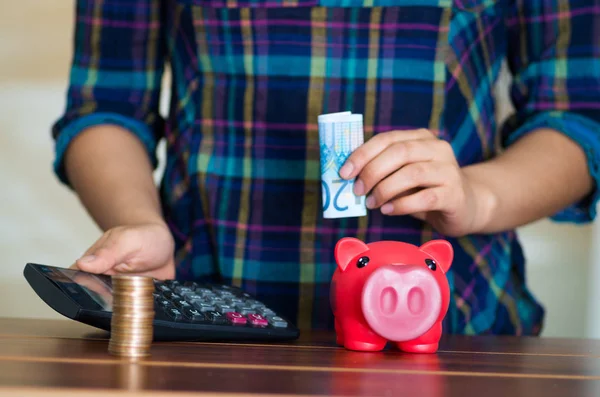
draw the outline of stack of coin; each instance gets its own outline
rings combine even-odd
[[[154,290],[154,282],[151,277],[116,275],[112,277],[113,297],[113,309],[111,323],[111,334],[108,349],[110,354],[126,357],[140,357],[149,356],[153,337],[154,301],[152,294]]]

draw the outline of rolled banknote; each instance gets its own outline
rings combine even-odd
[[[320,149],[320,164],[321,168],[323,217],[327,219],[366,216],[365,196],[356,196],[353,192],[353,185],[355,180],[344,180],[339,175],[339,171],[351,153],[364,142],[363,121],[362,115],[349,112],[341,112],[321,115],[318,118]]]

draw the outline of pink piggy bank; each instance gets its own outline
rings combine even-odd
[[[330,297],[338,343],[348,349],[360,351],[380,351],[391,341],[402,351],[414,353],[436,353],[442,332],[442,322],[447,312],[449,303],[449,287],[446,275],[453,259],[453,250],[451,244],[444,240],[432,240],[420,246],[394,241],[384,241],[367,244],[355,238],[343,238],[336,245],[334,255],[338,266],[332,278]]]

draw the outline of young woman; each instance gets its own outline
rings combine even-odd
[[[77,2],[73,60],[65,114],[55,123],[56,171],[62,181],[72,187],[104,233],[74,265],[86,271],[110,274],[124,272],[190,280],[211,280],[238,285],[283,312],[302,328],[330,328],[334,325],[328,299],[330,280],[335,267],[332,249],[340,238],[351,235],[365,241],[398,240],[419,245],[435,237],[449,240],[456,254],[449,276],[452,299],[443,330],[452,333],[539,334],[545,311],[528,291],[524,275],[524,257],[514,228],[549,215],[560,221],[586,222],[594,219],[600,149],[600,34],[600,5],[595,1],[531,0],[96,0]],[[317,116],[340,111],[364,114],[365,142],[348,160],[340,176],[356,179],[355,193],[368,195],[369,216],[344,219],[322,219]],[[497,125],[492,89],[504,60],[515,78],[510,93],[516,112],[504,126]],[[166,139],[167,151],[164,177],[157,191],[152,176],[157,142]],[[165,118],[158,112],[162,76],[167,67],[172,77],[170,110]]]

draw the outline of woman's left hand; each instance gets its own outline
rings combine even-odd
[[[460,236],[477,232],[486,221],[491,196],[491,192],[482,184],[470,179],[457,162],[451,145],[424,128],[419,130],[394,131],[377,134],[354,151],[340,170],[340,176],[345,179],[357,178],[354,184],[354,194],[359,195],[368,194],[366,202],[369,209],[379,208],[382,213],[388,215],[411,215],[429,223],[440,233],[450,236]]]

